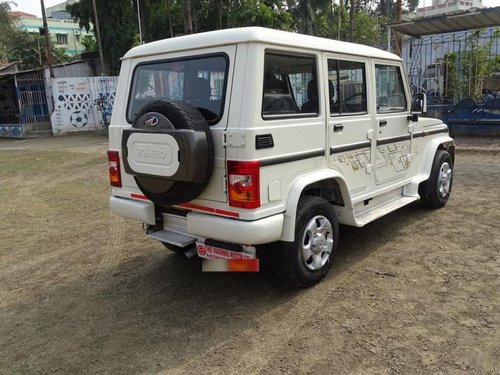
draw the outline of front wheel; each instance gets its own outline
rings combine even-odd
[[[276,272],[287,282],[300,287],[309,287],[319,282],[328,272],[332,265],[338,242],[338,226],[335,213],[330,203],[322,198],[311,196],[303,196],[298,203],[294,242],[283,242],[274,265]]]
[[[421,202],[424,207],[431,208],[440,208],[444,206],[450,197],[453,179],[453,162],[449,153],[444,150],[438,150],[435,155],[429,179],[421,183],[419,187],[419,194],[421,198]]]

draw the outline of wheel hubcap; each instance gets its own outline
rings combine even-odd
[[[311,219],[306,226],[302,240],[302,259],[306,267],[310,270],[315,271],[320,269],[327,263],[332,251],[334,242],[332,225],[326,217],[318,215]]]
[[[444,162],[441,166],[438,179],[438,189],[439,193],[442,198],[446,197],[450,192],[451,188],[452,174],[452,170],[448,162]]]

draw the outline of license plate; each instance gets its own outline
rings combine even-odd
[[[197,252],[199,257],[207,259],[254,259],[256,258],[255,254],[251,254],[247,253],[233,251],[213,246],[207,245],[203,243],[198,243],[197,241],[196,246]]]

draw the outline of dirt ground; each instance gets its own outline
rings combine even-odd
[[[103,136],[75,136],[62,138],[0,141],[0,374],[60,373],[159,374],[207,373],[234,374],[316,373],[321,374],[498,374],[500,366],[500,231],[500,152],[458,151],[453,195],[445,209],[434,211],[425,210],[415,203],[362,228],[341,227],[340,250],[331,273],[321,284],[307,290],[290,290],[266,271],[255,274],[202,274],[199,260],[186,260],[144,236],[140,224],[110,214],[108,203],[106,140]]]

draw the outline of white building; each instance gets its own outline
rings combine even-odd
[[[50,38],[54,43],[57,48],[63,48],[68,56],[80,55],[85,49],[82,43],[83,37],[88,35],[94,38],[94,36],[91,32],[87,32],[85,28],[81,28],[77,22],[74,22],[70,15],[66,10],[66,5],[77,2],[79,0],[68,0],[52,7],[46,8],[47,20]],[[17,11],[11,13],[16,19],[16,24],[18,28],[29,32],[38,34],[43,26],[43,20],[35,15]]]
[[[423,7],[417,9],[417,18],[424,17],[429,17],[447,13],[447,14],[452,13],[468,10],[472,8],[483,8],[482,0],[433,0],[431,6]]]

